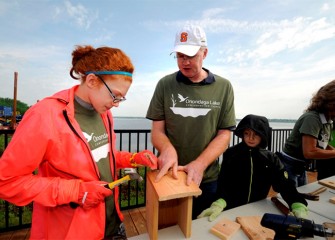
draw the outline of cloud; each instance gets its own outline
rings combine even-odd
[[[223,8],[212,8],[203,11],[201,19],[187,19],[190,23],[198,24],[204,27],[210,42],[209,55],[204,63],[204,67],[208,67],[213,72],[230,80],[234,87],[236,100],[235,104],[237,116],[242,117],[249,113],[256,113],[273,118],[298,118],[307,106],[312,95],[320,86],[332,80],[334,73],[333,63],[335,58],[328,50],[335,36],[335,30],[333,19],[317,15],[313,17],[304,14],[292,17],[285,16],[278,18],[272,17],[262,21],[256,21],[252,18],[240,20],[238,16],[234,19],[224,18],[223,13],[227,10]],[[178,20],[179,21],[162,22],[164,21],[151,22],[151,26],[158,28],[163,26],[176,29],[187,21]],[[139,90],[139,85],[134,88]],[[141,99],[137,101],[147,101]]]
[[[239,119],[249,113],[260,114],[272,118],[284,118],[297,119],[302,112],[306,108],[313,93],[324,84],[334,79],[334,67],[335,57],[332,53],[324,56],[311,56],[307,59],[303,59],[297,63],[288,61],[270,61],[246,63],[244,65],[232,64],[224,64],[210,65],[209,69],[213,72],[230,80],[234,88],[235,96],[235,104],[236,114]],[[208,67],[206,58],[204,65]]]
[[[322,85],[334,78],[335,71],[333,66],[335,61],[334,47],[334,1],[314,2],[310,0],[306,4],[304,0],[292,1],[262,1],[256,5],[243,1],[229,4],[223,3],[193,4],[191,12],[185,12],[185,7],[189,7],[185,1],[179,1],[180,8],[166,0],[162,5],[137,3],[125,13],[128,1],[104,1],[100,2],[67,0],[41,2],[37,5],[16,1],[0,1],[0,15],[3,25],[0,49],[0,78],[11,81],[2,81],[0,87],[0,96],[11,97],[13,72],[19,71],[19,97],[29,105],[44,97],[78,83],[69,77],[69,69],[71,65],[71,52],[75,44],[89,44],[118,46],[126,51],[132,58],[136,69],[132,86],[127,95],[127,100],[114,114],[124,116],[144,116],[155,87],[160,78],[177,70],[177,66],[168,54],[173,44],[175,31],[187,22],[203,25],[209,40],[209,54],[204,63],[204,67],[219,75],[231,80],[235,91],[237,116],[242,117],[248,113],[257,113],[273,118],[284,116],[296,119],[307,105],[312,93]]]
[[[220,14],[225,12],[225,9],[221,8],[213,8],[205,10],[204,10],[202,14],[202,18],[204,19],[216,17],[217,15],[221,15]]]
[[[233,62],[240,63],[243,61],[254,60],[252,61],[264,60],[287,50],[292,51],[300,51],[324,40],[335,38],[335,27],[333,23],[328,22],[326,18],[322,18],[314,20],[310,18],[299,17],[292,20],[283,20],[279,22],[268,22],[260,23],[261,27],[256,28],[259,30],[263,29],[259,35],[253,31],[249,31],[249,38],[248,45],[243,42],[236,43],[231,47],[226,48],[220,52],[227,56],[225,59],[218,59],[218,61],[233,63]],[[257,23],[244,23],[239,23],[241,24],[234,23],[234,27],[252,30]],[[219,28],[219,24],[216,23],[213,25],[209,25],[208,29]]]
[[[299,17],[291,21],[284,20],[279,24],[278,28],[270,30],[263,34],[258,38],[257,43],[259,46],[250,56],[255,58],[255,55],[261,58],[266,58],[272,56],[277,53],[287,49],[291,49],[300,50],[308,47],[313,44],[329,38],[334,38],[335,34],[335,27],[331,24],[327,22],[325,18],[320,19],[312,21],[308,18]]]
[[[65,1],[65,6],[66,10],[70,17],[70,18],[74,19],[77,25],[82,28],[87,29],[89,28],[93,20],[94,20],[98,17],[97,16],[88,11],[84,6],[80,4],[74,5],[69,1]]]
[[[330,10],[330,8],[329,3],[324,3],[321,8],[322,11],[326,11]]]

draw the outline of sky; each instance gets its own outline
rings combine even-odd
[[[186,22],[202,26],[206,32],[208,43],[208,55],[202,66],[229,80],[234,88],[236,118],[242,118],[248,114],[264,115],[270,119],[297,119],[308,106],[311,98],[321,86],[335,79],[335,0],[212,0],[75,0],[0,0],[0,98],[14,98],[14,72],[18,73],[17,99],[30,105],[61,90],[69,88],[80,83],[69,76],[71,65],[71,54],[76,45],[108,46],[122,49],[131,58],[135,68],[132,84],[126,96],[127,100],[112,110],[114,116],[145,117],[153,92],[159,79],[178,70],[176,61],[171,53],[176,33]]]

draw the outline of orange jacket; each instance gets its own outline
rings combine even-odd
[[[34,202],[31,235],[31,239],[100,239],[104,238],[105,220],[105,204],[101,203],[95,208],[88,210],[79,207],[73,210],[68,204],[78,199],[80,181],[96,181],[100,179],[99,170],[91,154],[90,148],[74,116],[74,92],[78,86],[74,86],[73,88],[59,92],[38,102],[27,111],[19,125],[10,143],[0,159],[0,198],[21,206]],[[110,143],[112,154],[110,154],[110,164],[113,177],[115,169],[114,170],[113,157],[117,168],[131,167],[129,160],[130,153],[117,151],[115,145],[116,136],[113,130],[113,120],[110,110],[101,115],[107,131],[110,137]],[[119,217],[123,221],[118,202],[118,188],[116,188],[114,199]],[[37,175],[32,174],[35,169],[39,169]]]

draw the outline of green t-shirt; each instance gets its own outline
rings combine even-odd
[[[113,178],[111,172],[109,156],[109,138],[101,117],[95,110],[88,109],[82,106],[75,99],[74,103],[75,109],[75,117],[78,122],[83,133],[90,147],[92,155],[94,160],[98,166],[101,181],[112,182]],[[117,233],[120,222],[115,208],[114,197],[113,194],[105,199],[106,205],[106,219],[105,236],[109,236]]]
[[[333,129],[332,128],[331,135],[331,142],[330,140],[329,145],[333,146],[334,148],[335,146],[335,130]]]
[[[179,165],[186,165],[198,157],[216,135],[219,129],[224,129],[236,126],[234,106],[234,95],[231,83],[227,80],[216,75],[208,74],[214,77],[215,81],[209,84],[186,84],[185,82],[176,80],[178,71],[163,78],[158,82],[147,112],[146,118],[153,120],[165,120],[166,133],[177,152]],[[218,161],[216,161],[207,168],[204,175],[203,182],[210,182],[216,180],[219,172]]]
[[[317,140],[317,147],[324,149],[326,148],[330,139],[331,130],[332,126],[332,122],[327,122],[327,121],[324,115],[314,111],[309,111],[300,116],[300,117],[295,124],[293,129],[290,135],[286,141],[284,146],[283,151],[290,156],[295,158],[305,160],[303,155],[302,142],[302,135],[309,135],[315,137]]]

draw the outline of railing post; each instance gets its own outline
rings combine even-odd
[[[270,150],[271,152],[272,148],[272,129],[270,126],[268,136],[267,142],[268,140],[268,150]]]

